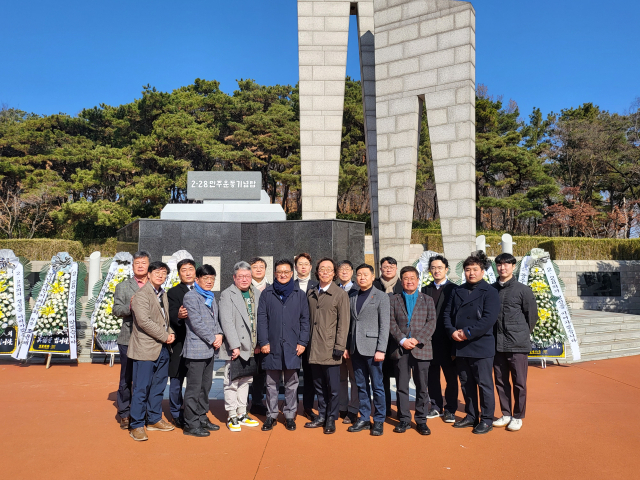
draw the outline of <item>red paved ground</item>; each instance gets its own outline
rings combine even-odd
[[[413,430],[401,435],[392,433],[393,421],[386,423],[384,436],[376,438],[364,433],[350,434],[342,424],[338,424],[338,432],[332,436],[303,428],[304,418],[298,417],[298,431],[288,433],[280,423],[271,433],[261,432],[259,427],[236,433],[223,429],[204,439],[186,437],[179,431],[166,433],[150,432],[148,442],[136,443],[116,424],[114,402],[118,369],[100,365],[54,366],[48,370],[39,365],[24,367],[0,363],[0,404],[2,432],[0,436],[0,479],[86,479],[121,478],[143,479],[204,478],[233,479],[369,479],[373,478],[438,479],[545,479],[640,479],[637,460],[640,453],[640,421],[635,411],[640,401],[640,356],[567,366],[551,366],[545,370],[531,366],[529,373],[529,404],[523,429],[515,434],[499,428],[484,436],[472,435],[470,429],[457,430],[439,420],[429,420],[432,436],[423,438]],[[212,401],[212,410],[219,423],[224,413],[222,401]]]

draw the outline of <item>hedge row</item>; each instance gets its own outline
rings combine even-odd
[[[114,237],[106,239],[84,244],[78,241],[55,239],[4,239],[0,240],[0,249],[11,249],[17,256],[21,256],[33,261],[48,261],[55,255],[60,252],[66,251],[75,259],[83,259],[96,250],[101,252],[103,257],[112,257],[117,251],[117,241]]]
[[[514,256],[523,256],[533,248],[542,248],[550,253],[552,258],[558,260],[640,260],[640,239],[603,239],[581,238],[557,238],[525,236],[514,236]],[[415,244],[423,244],[426,249],[442,253],[443,247],[441,234],[430,229],[428,230],[413,230],[411,242]],[[487,235],[486,239],[488,256],[495,256],[501,253],[501,235]]]

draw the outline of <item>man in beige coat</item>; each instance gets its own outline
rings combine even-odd
[[[148,282],[131,298],[131,309],[133,316],[133,326],[128,349],[128,356],[133,362],[132,397],[130,411],[130,436],[137,441],[144,441],[148,439],[144,427],[146,414],[148,418],[147,431],[172,431],[174,427],[162,419],[162,410],[161,405],[165,388],[167,384],[170,353],[169,346],[175,339],[174,333],[170,326],[167,295],[162,286],[169,272],[169,267],[163,262],[152,262],[148,269]]]
[[[329,258],[323,258],[317,263],[316,274],[320,285],[308,291],[307,296],[309,301],[310,319],[310,343],[309,364],[311,365],[315,388],[318,399],[318,417],[305,425],[306,429],[324,427],[324,434],[331,434],[335,432],[335,422],[339,417],[340,368],[346,347],[350,321],[350,306],[347,292],[334,283],[336,272],[336,266],[333,260]]]

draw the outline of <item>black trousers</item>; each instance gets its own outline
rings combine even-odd
[[[185,363],[187,368],[187,383],[184,396],[184,415],[186,426],[191,429],[198,428],[202,422],[207,421],[207,414],[209,410],[209,393],[211,388],[213,372],[214,357],[207,359],[185,359]]]
[[[313,409],[315,398],[315,388],[314,384],[312,368],[308,361],[308,349],[303,353],[302,358],[303,384],[303,409],[308,410]]]
[[[488,425],[492,425],[495,407],[494,387],[492,371],[493,357],[484,358],[456,357],[456,363],[462,391],[465,402],[465,411],[468,417],[473,420],[479,419]],[[478,403],[478,394],[480,399],[480,403]],[[479,405],[481,408],[481,413],[479,410]]]
[[[411,413],[409,407],[409,383],[412,376],[416,387],[415,420],[416,424],[422,424],[426,423],[426,416],[428,412],[429,403],[428,384],[429,360],[418,360],[408,352],[405,352],[396,363],[396,381],[397,395],[398,417],[400,421],[411,422]]]
[[[340,377],[340,365],[327,365],[311,364],[315,389],[318,399],[318,412],[320,417],[327,419],[332,418],[336,421],[339,417],[339,399]]]
[[[262,360],[263,354],[256,354],[255,357],[256,361],[258,364],[258,372],[254,376],[249,388],[249,393],[251,396],[251,402],[252,406],[257,405],[264,405],[264,396],[266,381],[266,372],[261,367]]]
[[[396,361],[389,359],[387,355],[383,363],[383,383],[385,394],[386,413],[388,417],[392,414],[391,406],[391,378],[394,377],[395,379]]]
[[[496,352],[494,359],[493,366],[496,387],[498,394],[502,415],[511,416],[517,419],[521,419],[525,418],[527,388],[526,387],[528,368],[528,353],[510,353]],[[513,382],[513,410],[511,405],[512,393],[512,386],[510,380],[510,375]]]
[[[458,399],[458,380],[457,369],[454,361],[449,352],[438,352],[434,349],[434,357],[430,364],[428,376],[428,389],[431,407],[442,413],[445,410],[454,414],[457,411]],[[441,369],[444,375],[446,384],[444,398],[442,394],[441,375],[440,373]]]
[[[124,345],[118,344],[120,360],[120,376],[117,394],[117,404],[118,414],[120,418],[126,418],[130,417],[130,410],[132,386],[133,368],[133,361],[128,358],[128,345]]]

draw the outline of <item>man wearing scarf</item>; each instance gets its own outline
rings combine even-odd
[[[266,374],[260,367],[257,372],[253,377],[249,392],[251,396],[251,404],[250,413],[258,415],[267,415],[267,409],[263,402],[263,393],[265,385]],[[251,265],[252,281],[252,285],[262,293],[269,284],[266,278],[267,264],[263,258],[259,257],[254,257],[247,262]],[[255,359],[260,363],[262,354],[258,354]]]
[[[222,346],[223,332],[219,322],[218,309],[212,290],[215,282],[216,272],[213,266],[203,265],[197,269],[195,282],[192,289],[184,295],[183,304],[188,314],[185,318],[186,333],[182,354],[187,370],[187,384],[184,397],[185,424],[183,434],[202,438],[208,436],[210,431],[219,431],[219,426],[212,423],[207,416],[209,409],[209,399],[208,395],[211,388],[215,352]]]
[[[309,339],[309,308],[306,294],[293,280],[293,263],[286,258],[277,262],[275,266],[275,279],[273,284],[266,287],[261,295],[257,315],[257,341],[263,355],[262,367],[266,374],[268,415],[262,427],[262,431],[269,431],[276,425],[278,414],[278,393],[281,374],[284,378],[285,400],[283,408],[286,429],[291,431],[296,429],[295,419],[298,405],[297,391],[299,383],[298,372],[302,364],[301,357],[307,346]]]

